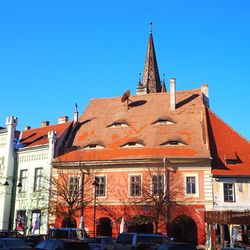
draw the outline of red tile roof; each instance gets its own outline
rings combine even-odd
[[[25,147],[30,147],[40,145],[48,144],[48,138],[47,136],[49,131],[56,131],[57,133],[58,138],[67,130],[72,123],[73,122],[67,122],[65,123],[59,124],[42,127],[33,129],[26,130],[22,131],[21,139],[20,143]]]
[[[211,154],[213,158],[212,163],[212,171],[213,175],[218,176],[250,176],[250,142],[245,139],[224,122],[209,109],[207,109],[208,126],[210,145]]]
[[[203,142],[202,127],[202,114],[203,102],[200,88],[195,90],[181,91],[176,92],[177,108],[174,112],[169,110],[169,93],[159,93],[131,96],[132,102],[128,109],[126,103],[121,103],[120,97],[101,99],[92,99],[84,112],[79,119],[81,126],[76,135],[73,142],[74,147],[81,148],[76,152],[70,152],[58,157],[58,161],[74,161],[74,159],[89,160],[102,160],[148,158],[162,157],[193,158],[205,158],[210,156],[209,152],[206,146]],[[161,146],[161,144],[170,140],[179,140],[188,145]],[[129,142],[138,142],[145,147],[123,148],[120,147]],[[170,119],[175,124],[163,125],[152,124],[159,119]],[[83,149],[90,144],[99,144],[104,146],[104,149]],[[129,125],[126,127],[109,127],[112,123],[121,121]]]

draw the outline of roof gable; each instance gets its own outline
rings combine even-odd
[[[230,176],[250,176],[250,143],[217,116],[209,109],[207,109],[208,125],[208,129],[210,145],[211,154],[213,159],[212,162],[212,171],[213,175]]]
[[[67,130],[72,123],[73,122],[67,122],[65,123],[48,126],[32,129],[22,131],[20,142],[23,148],[24,147],[29,147],[33,146],[44,145],[49,143],[48,138],[48,132],[53,130],[54,131],[58,132],[57,133],[58,138],[60,138],[63,133]]]

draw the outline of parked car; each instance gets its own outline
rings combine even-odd
[[[222,247],[221,250],[244,250],[242,249],[246,250],[244,249],[250,249],[250,248],[236,247]]]
[[[192,244],[184,242],[167,242],[169,243],[165,243],[160,245],[155,249],[160,250],[197,250],[196,246]]]
[[[161,235],[157,234],[149,234],[131,233],[121,233],[123,234],[119,234],[116,241],[116,250],[128,250],[135,249],[137,245],[141,243],[145,244],[149,244],[152,248],[164,243],[170,242],[170,238],[169,238],[166,236]]]
[[[23,239],[13,238],[0,238],[0,249],[3,250],[31,250],[31,247],[27,245]]]
[[[15,230],[9,230],[11,231],[5,230],[0,230],[0,238],[22,238],[20,239],[24,238],[24,235]]]
[[[90,248],[87,242],[82,240],[63,239],[49,239],[42,241],[36,245],[33,249],[34,250],[90,250]]]
[[[86,239],[91,249],[92,250],[115,250],[115,242],[112,237],[106,236],[97,236],[95,237],[91,237]]]
[[[28,235],[30,236],[26,236],[24,239],[27,245],[31,246],[32,248],[40,242],[46,239],[47,239],[47,235]]]
[[[87,234],[85,230],[84,229],[76,228],[51,228],[50,227],[48,236],[49,238],[60,239],[83,239],[87,237]]]

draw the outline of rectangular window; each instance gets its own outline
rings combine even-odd
[[[163,187],[164,189],[163,179],[164,181],[164,176],[162,175],[153,175],[152,178],[152,194],[155,195],[162,195],[164,192]]]
[[[20,192],[26,192],[27,190],[27,172],[29,171],[25,170],[20,170],[20,181],[21,185]]]
[[[96,196],[105,196],[106,180],[105,176],[97,176],[96,175],[95,180],[97,184],[95,188],[96,188]]]
[[[224,202],[235,202],[234,189],[234,184],[232,183],[225,183],[223,184],[224,186]]]
[[[196,194],[196,177],[194,176],[190,176],[186,177],[186,194]]]
[[[71,196],[75,196],[79,194],[80,194],[79,185],[79,178],[75,176],[71,176],[69,179],[69,195]]]
[[[135,176],[130,176],[130,195],[133,196],[140,196],[141,194],[141,176],[139,175]]]
[[[36,168],[35,171],[34,187],[34,191],[39,191],[41,190],[42,172],[42,168]]]

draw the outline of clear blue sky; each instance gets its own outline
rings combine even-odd
[[[138,73],[143,71],[149,31],[149,20],[153,20],[153,33],[160,74],[165,73],[167,84],[170,77],[177,78],[177,90],[199,88],[203,82],[209,84],[210,100],[211,109],[226,122],[246,138],[250,140],[250,113],[249,109],[250,77],[250,1],[246,0],[170,0],[153,1],[143,0],[136,0],[88,1],[78,0],[67,1],[59,0],[15,1],[0,1],[0,126],[4,126],[6,116],[13,115],[19,118],[18,130],[22,130],[27,125],[34,127],[39,127],[41,121],[48,120],[52,123],[56,123],[59,116],[68,115],[72,120],[74,109],[74,102],[78,103],[79,111],[82,112],[91,98],[120,96],[125,90],[130,89],[133,95],[137,86]]]

